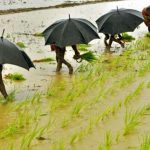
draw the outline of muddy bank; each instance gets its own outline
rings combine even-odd
[[[10,9],[8,10],[0,10],[0,15],[3,15],[16,13],[27,12],[39,10],[50,9],[61,8],[72,7],[81,5],[94,4],[104,2],[117,1],[119,0],[95,0],[93,1],[79,2],[75,2],[71,3],[73,2],[69,3],[71,2],[66,2],[62,4],[58,4],[53,6],[39,7],[35,8],[37,7],[25,8]]]

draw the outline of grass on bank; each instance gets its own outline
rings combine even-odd
[[[8,73],[10,74],[6,74],[5,77],[7,79],[9,79],[15,81],[22,81],[26,80],[24,76],[22,74],[18,73]]]
[[[54,61],[54,59],[49,57],[47,58],[45,58],[33,60],[34,64],[35,63],[48,62]]]
[[[34,33],[33,36],[38,37],[43,37],[44,36],[43,33]]]
[[[16,43],[18,47],[19,46],[21,48],[26,48],[25,44],[22,42],[18,42]]]

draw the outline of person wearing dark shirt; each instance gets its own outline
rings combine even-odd
[[[142,13],[144,20],[145,24],[148,28],[149,33],[150,31],[150,6],[143,8]]]

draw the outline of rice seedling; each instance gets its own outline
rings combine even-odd
[[[132,82],[135,78],[136,73],[135,75],[135,73],[132,73],[128,75],[123,78],[119,81],[119,87],[121,88],[126,86]]]
[[[65,128],[66,127],[69,125],[70,119],[64,118],[61,124],[61,128]]]
[[[135,38],[127,33],[123,33],[122,36],[123,41],[130,42],[133,40],[135,40]]]
[[[19,46],[21,48],[26,48],[25,44],[22,42],[18,42],[16,43],[18,47]]]
[[[72,135],[70,139],[70,143],[71,145],[75,143],[77,140],[78,142],[79,137],[78,133],[76,133]]]
[[[115,139],[116,143],[119,143],[121,137],[121,133],[119,131],[116,135],[116,138]]]
[[[100,144],[98,147],[98,150],[111,150],[112,144],[112,135],[110,131],[108,131],[105,133],[104,144]]]
[[[144,82],[143,82],[141,83],[140,83],[136,89],[131,93],[125,97],[124,102],[125,105],[127,105],[133,98],[138,96],[142,91],[144,87]]]
[[[9,150],[13,150],[14,148],[14,147],[13,143],[10,143],[7,149]]]
[[[42,94],[40,92],[36,92],[31,98],[31,99],[28,100],[32,103],[31,104],[41,103],[39,102],[41,102],[41,98]]]
[[[34,138],[36,138],[38,132],[37,129],[37,124],[32,131],[26,134],[23,138],[21,142],[20,148],[21,150],[25,150],[28,149],[31,144],[31,142],[32,142]]]
[[[104,146],[105,144],[105,149],[107,150],[111,150],[112,144],[112,135],[110,131],[107,131],[105,135]]]
[[[149,150],[150,148],[150,136],[146,134],[146,135],[143,136],[143,139],[141,145],[140,143],[140,147],[139,150]]]
[[[18,73],[12,73],[14,74],[10,73],[4,76],[6,77],[4,78],[9,79],[15,81],[22,81],[26,80],[22,74]]]
[[[71,114],[73,117],[79,116],[79,114],[83,108],[85,104],[83,102],[79,102],[81,103],[78,103],[74,106],[73,106]]]
[[[145,75],[145,73],[149,71],[150,69],[150,62],[147,62],[143,64],[138,71],[138,75],[141,77]]]
[[[107,150],[105,149],[103,144],[101,144],[98,146],[98,150]]]
[[[97,59],[95,55],[90,51],[81,55],[80,56],[82,60],[87,60],[85,61],[91,62],[95,61]]]
[[[7,98],[5,100],[4,97],[0,97],[0,103],[5,104],[9,102],[12,102],[15,98],[16,91],[15,90],[11,92],[10,92]]]
[[[18,130],[17,126],[15,122],[11,123],[13,124],[8,125],[8,127],[0,132],[0,139],[2,139],[6,137],[11,136],[18,132]]]
[[[83,44],[79,44],[78,47],[79,50],[82,51],[88,51],[88,47],[89,49],[90,45]]]
[[[54,59],[50,57],[46,58],[45,58],[33,60],[34,63],[39,63],[46,62],[50,62],[54,61]]]
[[[31,106],[31,105],[40,103],[41,101],[41,95],[42,97],[41,93],[37,92],[30,98],[27,98],[23,101],[14,103],[12,107],[12,109],[16,111],[21,110],[23,110],[25,108],[26,110],[26,108]]]
[[[134,127],[137,127],[141,122],[140,120],[143,115],[146,115],[144,114],[150,111],[150,104],[146,104],[148,105],[141,107],[143,108],[137,109],[137,110],[133,112],[133,111],[128,112],[128,110],[126,110],[126,112],[124,120],[125,125],[124,129],[124,133],[122,134],[126,135],[128,134],[136,128]]]

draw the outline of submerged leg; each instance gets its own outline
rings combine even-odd
[[[67,66],[69,70],[69,74],[73,74],[73,68],[70,63],[69,63],[64,59],[61,61]]]
[[[60,71],[62,67],[62,60],[60,59],[57,60],[57,65],[56,72],[60,72]]]
[[[107,34],[105,34],[104,43],[107,48],[109,45],[107,42],[108,38],[109,40],[109,35]]]
[[[0,91],[4,97],[5,98],[7,98],[8,95],[6,91],[4,83],[2,77],[2,71],[3,67],[4,66],[0,65]]]
[[[150,27],[149,25],[148,30],[150,33]]]

